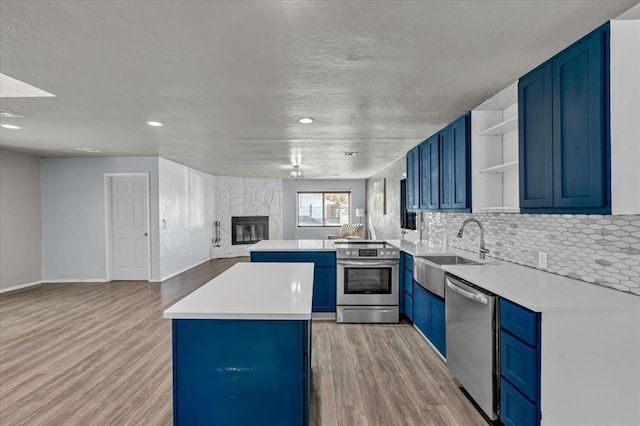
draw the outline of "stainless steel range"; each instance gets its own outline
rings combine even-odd
[[[337,269],[337,322],[348,323],[399,323],[399,250],[381,241],[361,240],[349,240],[347,241],[334,241],[336,247]]]

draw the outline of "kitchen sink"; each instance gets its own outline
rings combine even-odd
[[[443,298],[445,297],[444,282],[444,270],[440,267],[443,265],[482,265],[482,263],[467,259],[459,256],[451,255],[434,255],[430,256],[414,256],[413,271],[413,278],[418,285]]]
[[[458,256],[420,256],[420,258],[423,258],[429,261],[438,265],[460,265],[464,264],[473,265],[479,265],[482,263]]]

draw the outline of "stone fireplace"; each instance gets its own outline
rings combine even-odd
[[[235,216],[231,218],[231,245],[239,245],[254,244],[260,241],[269,239],[269,216]]]

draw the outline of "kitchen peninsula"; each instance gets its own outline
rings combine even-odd
[[[309,416],[310,338],[314,268],[312,263],[239,263],[164,311],[164,318],[172,319],[173,363],[173,412],[175,425],[210,424],[256,424],[307,425]]]

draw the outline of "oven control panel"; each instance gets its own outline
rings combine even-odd
[[[342,259],[399,259],[399,251],[394,248],[383,249],[373,248],[339,248],[337,251],[337,258]]]

